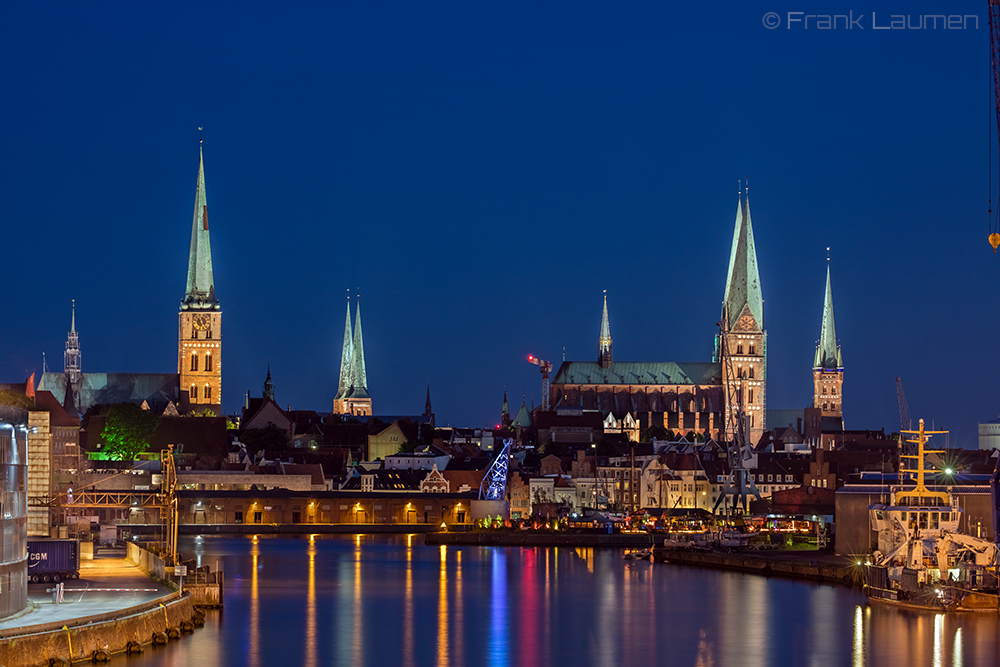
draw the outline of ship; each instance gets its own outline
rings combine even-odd
[[[931,490],[926,485],[926,455],[944,452],[927,449],[928,436],[947,433],[943,431],[926,431],[921,419],[918,431],[901,431],[900,475],[904,485],[892,487],[888,504],[875,503],[868,506],[871,526],[878,534],[877,549],[864,561],[865,592],[871,602],[912,609],[942,612],[961,611],[1000,612],[997,571],[997,547],[994,542],[960,532],[964,510],[949,486],[944,490]]]

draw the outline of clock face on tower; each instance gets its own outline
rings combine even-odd
[[[194,329],[202,331],[206,330],[210,327],[211,321],[211,317],[207,314],[198,314],[193,317],[193,325]]]

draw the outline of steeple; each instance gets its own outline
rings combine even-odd
[[[814,361],[814,368],[831,370],[843,368],[841,349],[837,344],[835,328],[830,268],[828,262],[827,269],[825,299],[822,319],[820,340],[816,350]]]
[[[338,391],[335,398],[340,399],[347,397],[353,384],[352,366],[353,364],[353,337],[350,318],[350,303],[348,298],[342,353]]]
[[[263,393],[264,397],[268,398],[274,401],[275,391],[273,382],[271,377],[269,365],[268,363],[267,375],[264,384],[263,389]]]
[[[186,291],[181,304],[181,310],[219,310],[220,306],[215,296],[208,221],[202,145],[199,143],[199,166],[196,189],[196,198],[194,210],[189,256]]]
[[[351,398],[369,398],[367,391],[367,383],[364,353],[360,307],[360,298],[357,305],[354,329],[354,334],[352,355],[353,359],[352,364],[352,387]]]
[[[746,311],[753,319],[756,329],[763,331],[764,327],[762,315],[762,297],[749,204],[748,194],[739,200],[723,305],[723,316],[727,319],[724,323],[727,330],[732,330]],[[750,324],[746,321],[744,327]]]
[[[428,415],[432,414],[432,409],[430,393],[429,384],[427,386],[427,390],[425,408],[425,415]]]
[[[511,422],[507,393],[505,388],[504,392],[501,416],[501,421],[500,423],[502,427],[509,426]]]
[[[611,366],[612,362],[612,343],[607,305],[607,299],[606,290],[604,290],[604,299],[602,321],[599,342],[599,354],[598,361],[601,368],[607,368]]]
[[[82,357],[79,345],[79,339],[78,334],[75,328],[75,300],[73,300],[72,305],[71,326],[65,346],[64,359],[64,373],[68,374],[70,382],[75,383],[79,380],[82,370],[81,365]]]

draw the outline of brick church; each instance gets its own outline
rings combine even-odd
[[[606,293],[596,361],[563,361],[551,383],[551,404],[556,414],[571,415],[594,411],[622,418],[629,414],[643,428],[659,426],[689,437],[698,434],[720,440],[731,439],[738,420],[742,419],[750,443],[757,443],[767,429],[767,334],[764,326],[762,294],[748,196],[741,196],[739,200],[720,322],[712,361],[619,361],[614,359]],[[826,417],[842,417],[843,366],[834,331],[832,294],[828,269],[821,338],[814,360],[814,405]]]

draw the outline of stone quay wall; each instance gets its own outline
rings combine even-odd
[[[0,663],[6,667],[31,667],[54,664],[91,661],[98,652],[102,651],[109,655],[126,651],[129,646],[148,645],[158,638],[161,642],[168,633],[178,636],[181,628],[189,628],[195,613],[190,596],[174,593],[150,602],[104,614],[78,618],[70,621],[8,629],[0,633]]]

